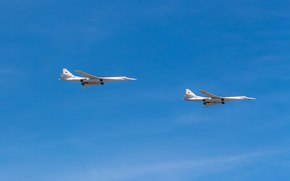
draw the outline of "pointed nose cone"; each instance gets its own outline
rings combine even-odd
[[[136,78],[131,78],[125,77],[125,81],[126,80],[130,81],[137,80]]]
[[[248,97],[245,98],[248,100],[256,100],[256,98]]]

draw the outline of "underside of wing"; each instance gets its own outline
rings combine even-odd
[[[220,104],[221,103],[206,103],[204,107],[204,108],[208,108],[208,107]]]
[[[82,82],[81,85],[87,88],[90,87],[94,86],[103,85],[102,83],[86,82]]]
[[[79,70],[76,70],[77,73],[87,78],[92,79],[99,79],[99,78],[93,75],[83,72]]]
[[[214,99],[221,98],[221,97],[207,92],[203,90],[200,90],[201,93],[209,97]]]

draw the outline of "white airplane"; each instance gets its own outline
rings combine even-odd
[[[244,96],[223,97],[212,94],[207,92],[203,90],[200,90],[201,93],[207,96],[207,97],[198,96],[193,93],[190,89],[186,89],[186,91],[185,95],[184,100],[188,101],[199,102],[203,102],[205,108],[209,107],[210,106],[221,104],[225,104],[225,102],[239,101],[246,100],[255,100],[255,98],[248,97]]]
[[[77,73],[81,75],[82,76],[76,76],[74,75],[66,69],[64,68],[61,76],[61,80],[69,82],[80,82],[82,86],[87,87],[98,85],[104,85],[105,83],[114,82],[126,81],[137,80],[134,78],[129,78],[124,76],[120,77],[99,77],[83,72],[79,70],[76,70]]]

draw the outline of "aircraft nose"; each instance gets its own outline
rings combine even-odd
[[[256,98],[248,97],[247,96],[247,100],[256,100]]]
[[[132,81],[130,80],[134,81],[132,80],[138,80],[135,78],[131,78],[125,77],[125,81],[126,80]]]

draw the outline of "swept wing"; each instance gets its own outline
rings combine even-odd
[[[76,70],[77,73],[87,78],[92,79],[102,79],[100,78],[95,76],[81,71],[80,70]]]
[[[207,92],[203,90],[200,90],[201,93],[209,97],[214,99],[221,98],[221,97]]]

